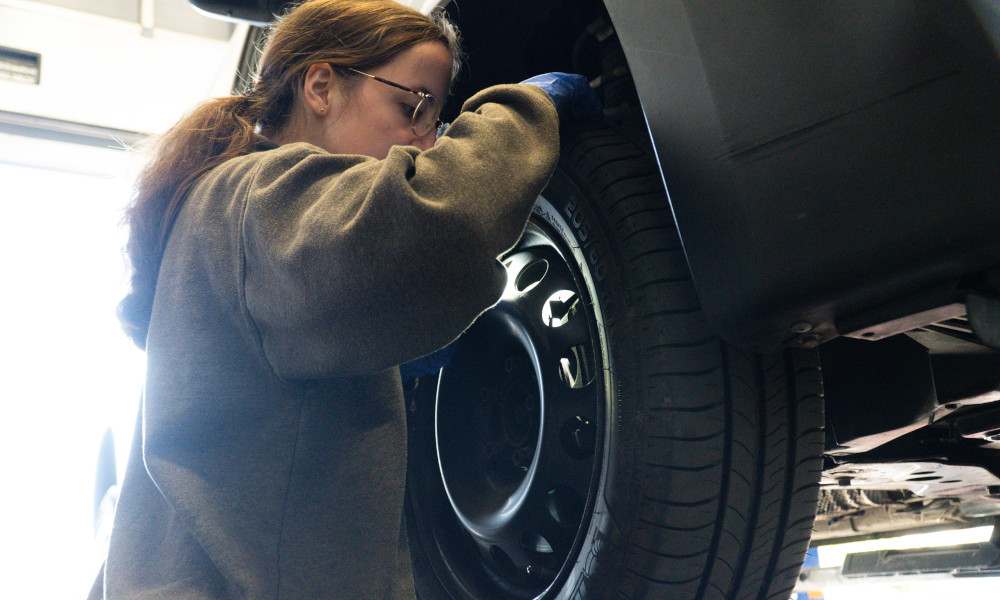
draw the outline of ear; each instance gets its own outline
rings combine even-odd
[[[341,94],[337,93],[341,84],[340,77],[327,63],[318,63],[310,66],[304,78],[303,95],[304,103],[309,113],[317,117],[321,118],[338,112]]]

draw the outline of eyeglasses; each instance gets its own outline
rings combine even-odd
[[[420,100],[412,110],[411,119],[411,128],[414,134],[421,137],[432,131],[440,128],[442,124],[439,119],[442,108],[441,102],[434,95],[424,92],[418,91],[380,77],[347,67],[347,70],[370,78],[381,83],[397,88],[418,96]]]

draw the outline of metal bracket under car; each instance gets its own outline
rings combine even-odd
[[[822,489],[906,490],[924,498],[957,497],[981,499],[989,503],[978,508],[972,516],[1000,515],[1000,479],[984,468],[972,466],[949,465],[930,462],[906,462],[899,463],[849,464],[824,471],[820,484]]]
[[[994,297],[978,294],[969,294],[967,301],[968,318],[974,330],[980,339],[987,345],[995,349],[1000,349],[1000,299]]]

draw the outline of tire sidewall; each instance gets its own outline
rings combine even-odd
[[[629,351],[636,347],[631,316],[633,310],[620,254],[612,244],[607,228],[592,204],[598,196],[587,189],[587,183],[573,176],[570,170],[560,164],[533,210],[532,219],[543,221],[574,253],[566,259],[575,261],[594,304],[594,317],[598,331],[598,343],[605,367],[604,382],[605,414],[600,472],[587,529],[575,561],[553,598],[566,599],[604,598],[610,594],[609,585],[622,582],[616,575],[624,568],[630,530],[620,515],[634,514],[638,501],[636,486],[627,484],[633,476],[638,455],[642,409],[635,405],[639,397],[634,393],[637,376],[633,371],[638,359]]]

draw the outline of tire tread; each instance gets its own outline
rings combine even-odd
[[[612,238],[619,241],[615,251],[634,304],[634,321],[645,341],[636,355],[649,415],[643,461],[637,463],[636,476],[643,482],[624,568],[605,597],[649,599],[663,597],[701,599],[712,598],[769,600],[788,596],[811,533],[822,451],[822,388],[817,359],[809,351],[758,357],[731,347],[712,335],[704,322],[682,248],[655,164],[636,159],[649,153],[623,135],[599,135],[585,127],[564,139],[564,152],[580,177],[579,183],[602,201],[596,208]],[[695,500],[698,491],[680,489],[679,476],[720,471],[723,486]],[[678,551],[676,538],[701,540]]]

